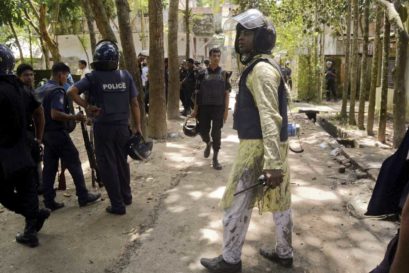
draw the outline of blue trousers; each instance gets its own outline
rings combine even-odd
[[[115,125],[109,124],[100,124],[96,123],[94,126],[95,148],[96,158],[102,181],[104,184],[108,194],[112,207],[118,209],[124,208],[124,202],[127,203],[132,201],[132,195],[130,185],[130,172],[129,165],[127,162],[127,157],[126,144],[130,136],[130,132],[127,125],[123,125],[119,124]]]
[[[67,131],[51,131],[49,132],[45,132],[44,137],[44,160],[43,179],[44,201],[45,203],[49,203],[53,201],[56,195],[54,188],[55,177],[58,170],[58,163],[60,158],[64,162],[64,166],[68,169],[73,179],[76,190],[76,194],[79,200],[86,200],[88,193],[85,182],[78,151],[72,141]]]

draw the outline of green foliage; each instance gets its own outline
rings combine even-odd
[[[12,22],[15,24],[20,26],[24,25],[24,22],[22,18],[22,2],[17,0],[0,0],[1,9],[0,16],[0,25],[4,25],[10,23],[8,22]]]
[[[300,55],[298,61],[299,67],[298,80],[297,78],[298,86],[298,98],[302,100],[308,101],[312,101],[317,99],[317,93],[315,89],[319,80],[319,79],[314,72],[313,57],[310,55]]]
[[[195,14],[193,15],[192,16],[192,30],[195,35],[205,36],[209,35],[213,35],[215,30],[214,27],[214,19],[212,14]]]
[[[237,4],[239,4],[239,12],[242,12],[248,9],[255,8],[259,9],[263,14],[268,15],[270,14],[270,7],[275,4],[276,1],[274,0],[235,0],[233,1]]]

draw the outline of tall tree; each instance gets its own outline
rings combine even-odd
[[[185,19],[186,38],[186,59],[190,58],[190,23],[191,11],[189,7],[189,0],[186,0],[185,3],[184,19]]]
[[[89,3],[93,11],[94,11],[95,21],[100,32],[103,38],[103,39],[107,39],[112,41],[117,42],[117,40],[112,28],[110,24],[110,18],[105,7],[103,0],[89,0]]]
[[[346,123],[347,117],[347,113],[348,93],[350,84],[349,80],[350,76],[350,48],[351,26],[351,18],[352,8],[351,1],[348,1],[348,7],[346,23],[347,25],[347,30],[345,46],[345,63],[344,76],[345,76],[343,89],[342,104],[341,113],[340,113],[342,121]]]
[[[387,140],[385,135],[386,131],[387,113],[387,104],[388,82],[389,59],[390,37],[390,30],[391,26],[389,22],[387,17],[387,13],[385,11],[384,20],[384,29],[383,52],[383,60],[382,73],[381,94],[381,98],[380,115],[379,119],[378,140],[383,143]]]
[[[149,102],[150,106],[149,115],[149,135],[156,139],[165,139],[167,136],[166,102],[165,94],[164,73],[164,62],[163,29],[163,9],[162,0],[149,0],[149,42],[149,52],[153,53],[155,54],[150,54],[149,66],[150,98]]]
[[[47,6],[44,2],[40,4],[38,9],[36,3],[32,0],[28,0],[27,2],[31,10],[38,22],[38,29],[37,27],[34,29],[38,30],[38,34],[42,37],[39,38],[42,39],[46,46],[47,50],[49,50],[52,56],[54,63],[60,61],[61,57],[59,50],[57,41],[52,38],[48,30],[47,19]],[[33,22],[32,25],[37,26]]]
[[[22,18],[22,13],[17,0],[8,0],[10,1],[3,2],[2,5],[2,10],[0,14],[0,26],[8,26],[11,32],[14,39],[14,43],[17,47],[19,51],[20,57],[20,61],[24,63],[24,57],[22,47],[16,30],[15,25],[22,26],[24,26],[24,22]]]
[[[382,46],[380,37],[381,33],[382,15],[383,15],[382,8],[380,4],[376,4],[376,19],[374,47],[371,70],[371,78],[369,98],[368,114],[367,127],[367,135],[374,135],[373,129],[375,113],[376,91],[378,80],[379,62],[381,58]]]
[[[178,8],[179,0],[170,0],[169,9],[168,32],[168,62],[169,80],[168,93],[167,112],[169,119],[174,119],[179,118],[179,109],[180,87],[179,71],[178,44]]]
[[[363,42],[363,50],[361,66],[361,70],[360,89],[359,103],[358,122],[358,127],[361,131],[365,129],[364,125],[365,103],[369,87],[368,84],[369,83],[367,71],[368,59],[369,32],[369,20],[370,2],[369,0],[365,0],[364,5],[364,16],[363,14],[364,19]]]
[[[396,149],[399,146],[403,139],[406,131],[406,109],[407,103],[405,83],[405,77],[407,61],[408,35],[405,30],[400,28],[396,27],[397,39],[397,46],[395,66],[394,84],[393,109],[393,126],[394,130],[393,139],[393,145]],[[406,12],[407,17],[407,12],[406,7],[402,6],[402,2],[398,0],[394,2],[395,9],[396,7],[402,19],[404,18],[403,13]],[[406,22],[406,18],[401,21]]]
[[[85,0],[81,0],[83,12],[86,18],[88,30],[89,32],[91,47],[91,51],[93,52],[95,51],[96,41],[96,35],[94,27],[94,14],[91,8],[90,3],[89,1]]]
[[[353,32],[352,53],[351,74],[351,93],[350,97],[349,120],[349,125],[356,125],[355,110],[355,103],[357,91],[358,82],[359,62],[359,51],[358,46],[359,32],[358,34],[359,26],[359,9],[358,0],[352,0],[353,11],[353,23],[354,27]]]
[[[116,0],[117,15],[118,19],[120,34],[120,38],[123,52],[126,57],[124,60],[126,69],[130,72],[137,86],[140,91],[138,97],[139,106],[140,106],[142,128],[144,135],[146,131],[146,124],[144,104],[144,95],[142,91],[141,93],[142,88],[141,77],[138,65],[138,62],[134,44],[133,35],[130,23],[130,9],[129,4],[127,0]]]

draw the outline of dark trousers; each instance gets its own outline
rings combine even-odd
[[[185,111],[191,111],[189,110],[193,109],[194,105],[192,98],[194,90],[192,89],[187,88],[183,88],[182,90],[183,98],[183,106]]]
[[[213,143],[213,150],[218,151],[221,146],[221,130],[223,126],[223,121],[225,106],[199,106],[198,113],[199,128],[199,132],[201,136],[203,141],[207,143],[211,140],[209,134],[211,130],[211,135]]]
[[[331,100],[332,97],[335,101],[337,99],[336,90],[336,84],[335,80],[329,79],[326,84],[327,84],[327,101]]]
[[[49,132],[45,132],[44,139],[44,143],[45,147],[44,154],[43,183],[44,196],[45,204],[53,201],[56,195],[54,188],[55,179],[58,169],[58,163],[60,158],[64,162],[64,166],[68,169],[73,179],[76,190],[76,194],[79,200],[86,200],[88,193],[85,182],[78,151],[72,141],[69,135],[66,131],[53,131]]]
[[[94,127],[95,145],[95,149],[97,164],[99,168],[101,177],[106,189],[111,202],[112,207],[120,209],[124,207],[124,202],[130,202],[132,199],[132,195],[130,185],[130,172],[129,165],[127,162],[126,144],[130,136],[130,133],[127,125],[117,125],[95,124]]]
[[[36,219],[38,215],[38,211],[39,207],[38,202],[38,198],[36,185],[32,177],[34,174],[34,168],[30,168],[21,170],[13,174],[6,179],[0,169],[0,201],[3,206],[10,210],[22,215],[27,219]]]

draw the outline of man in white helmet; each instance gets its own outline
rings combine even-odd
[[[287,122],[287,100],[284,80],[278,64],[272,59],[271,52],[275,45],[276,35],[273,25],[257,10],[251,9],[233,18],[238,22],[235,46],[241,62],[245,67],[240,79],[239,92],[236,98],[236,107],[234,113],[234,127],[238,132],[238,136],[240,140],[239,149],[221,204],[224,210],[223,226],[224,230],[222,255],[211,259],[201,259],[201,264],[211,272],[218,273],[234,273],[242,271],[241,253],[245,238],[248,229],[253,207],[258,206],[260,212],[272,212],[275,224],[276,247],[271,250],[261,249],[259,254],[282,267],[293,267],[292,228],[291,197],[287,159],[288,147]],[[234,194],[255,185],[263,173],[266,187],[257,187],[234,196]]]

